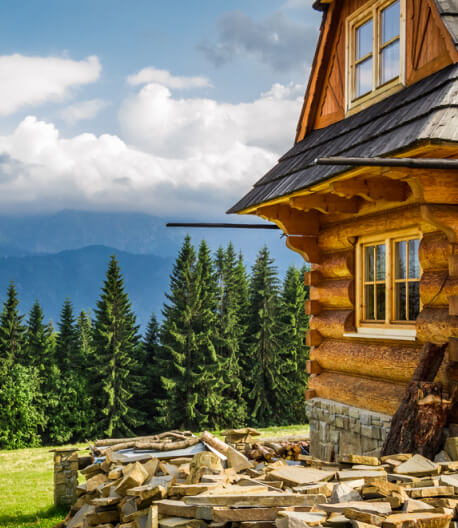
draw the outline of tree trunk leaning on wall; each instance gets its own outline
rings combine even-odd
[[[442,383],[433,381],[442,363],[447,345],[437,345],[430,343],[426,343],[420,356],[419,363],[407,388],[406,393],[397,411],[393,417],[390,431],[383,446],[382,455],[388,455],[398,453],[418,453],[432,460],[442,446],[444,439],[443,429],[446,425],[451,403],[442,399]]]

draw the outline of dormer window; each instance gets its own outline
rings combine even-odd
[[[404,39],[405,0],[373,0],[358,10],[347,19],[347,46],[346,69],[347,73],[346,88],[346,105],[347,111],[355,108],[360,109],[366,106],[367,101],[376,102],[372,99],[378,100],[402,86],[404,82]]]

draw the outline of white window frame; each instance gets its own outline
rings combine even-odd
[[[380,83],[380,12],[397,0],[370,0],[346,19],[346,74],[345,87],[346,113],[350,114],[360,110],[400,90],[405,84],[406,40],[406,0],[400,0],[400,33],[399,37],[400,49],[400,69],[399,76],[383,84]],[[373,64],[372,75],[372,91],[359,97],[354,97],[356,50],[356,29],[371,19],[373,20],[373,32],[372,55]]]
[[[382,234],[361,237],[356,244],[355,266],[356,278],[355,282],[356,332],[343,334],[345,337],[349,337],[414,340],[416,339],[415,321],[394,321],[395,305],[395,280],[394,276],[395,262],[394,247],[395,243],[404,240],[421,239],[422,235],[417,227],[413,228],[386,232]],[[364,321],[365,306],[364,301],[364,251],[365,247],[385,243],[385,297],[385,319],[381,321]],[[420,312],[423,307],[420,299]],[[420,278],[422,273],[422,269],[420,264]]]

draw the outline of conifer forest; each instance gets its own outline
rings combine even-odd
[[[198,431],[207,428],[219,430],[226,427],[283,425],[306,422],[303,392],[307,384],[305,331],[309,321],[303,309],[308,292],[303,283],[304,269],[289,268],[282,282],[267,247],[261,249],[250,272],[246,269],[242,254],[237,254],[232,243],[213,254],[204,240],[196,249],[187,235],[178,254],[170,276],[170,282],[161,317],[153,313],[145,333],[141,336],[116,257],[111,257],[98,300],[92,311],[75,314],[70,298],[64,302],[56,326],[46,322],[38,299],[28,314],[20,314],[18,294],[14,282],[10,283],[0,316],[0,450],[41,445],[56,445],[101,437],[138,435],[178,428]]]

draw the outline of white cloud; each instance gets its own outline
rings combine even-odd
[[[237,104],[219,103],[211,99],[198,98],[178,99],[173,97],[169,89],[156,83],[152,83],[143,87],[138,94],[126,100],[121,107],[119,113],[122,129],[128,141],[146,151],[154,152],[166,157],[183,157],[195,155],[203,151],[217,153],[223,152],[237,142],[250,146],[257,146],[277,154],[281,153],[292,145],[296,124],[300,111],[302,96],[304,88],[297,85],[274,85],[271,90],[253,102]]]
[[[147,67],[132,75],[128,76],[127,81],[131,86],[141,85],[149,83],[157,83],[172,89],[176,89],[183,90],[196,88],[209,87],[212,85],[207,77],[195,76],[190,77],[182,76],[175,76],[171,74],[166,70],[157,69],[153,67]]]
[[[167,87],[151,82],[123,103],[120,113],[121,125],[126,134],[124,139],[106,134],[99,136],[87,133],[64,139],[55,126],[30,116],[23,120],[11,134],[0,138],[0,206],[3,211],[27,212],[54,211],[64,208],[74,208],[90,210],[134,210],[158,215],[202,217],[207,214],[221,214],[251,188],[252,184],[274,165],[279,155],[291,145],[304,89],[295,85],[277,85],[251,103],[235,104],[219,103],[213,100],[196,98],[176,99]]]
[[[97,57],[91,56],[85,60],[79,61],[56,57],[32,57],[15,54],[6,56],[0,56],[0,76],[2,80],[0,84],[0,115],[7,115],[12,114],[24,106],[37,105],[49,100],[60,100],[67,96],[71,88],[94,82],[100,77],[101,66]]]
[[[108,102],[100,99],[91,99],[93,100],[82,101],[68,106],[64,108],[59,112],[59,116],[67,123],[71,125],[83,120],[90,120],[97,116],[99,112],[108,106]]]

